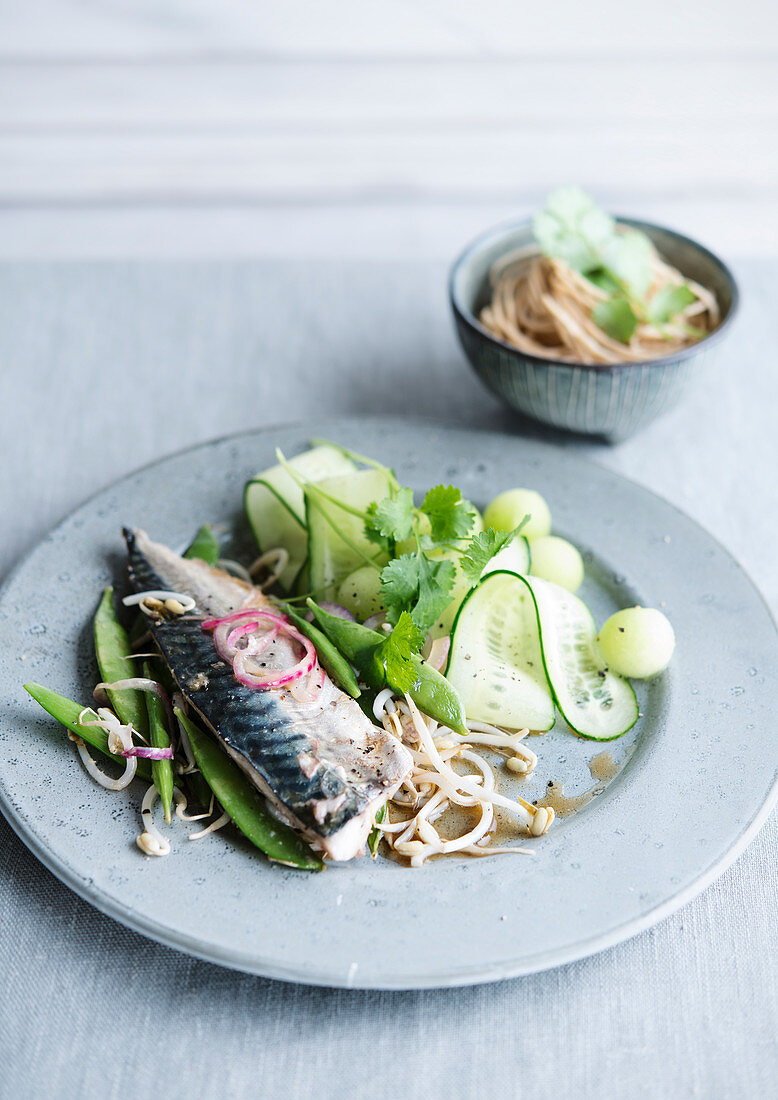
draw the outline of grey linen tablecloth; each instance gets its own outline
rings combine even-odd
[[[535,976],[475,988],[403,993],[336,991],[294,986],[235,973],[178,954],[126,930],[81,901],[38,864],[0,818],[0,1095],[9,1097],[256,1096],[302,1098],[527,1096],[535,1098],[775,1096],[778,1092],[776,903],[778,832],[774,815],[743,857],[699,898],[652,930],[592,958]],[[544,436],[637,479],[690,513],[730,548],[778,610],[778,576],[774,565],[778,531],[778,378],[773,333],[778,264],[742,261],[736,268],[744,291],[744,311],[720,358],[677,411],[619,448],[549,434],[507,413],[474,380],[454,341],[444,291],[444,269],[439,265],[331,263],[19,264],[0,266],[0,406],[3,415],[0,489],[3,523],[0,569],[4,574],[61,516],[94,491],[133,468],[177,448],[240,429],[328,414],[399,412]]]

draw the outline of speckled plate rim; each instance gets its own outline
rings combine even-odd
[[[47,845],[37,834],[33,825],[16,811],[0,771],[0,810],[24,844],[52,874],[95,908],[128,928],[171,948],[228,968],[278,980],[322,986],[397,990],[462,986],[518,977],[561,966],[594,955],[645,931],[687,904],[717,879],[740,856],[765,823],[778,802],[778,759],[775,773],[761,805],[733,839],[725,852],[705,866],[693,880],[638,916],[610,927],[601,933],[576,942],[566,948],[540,952],[490,966],[456,966],[420,975],[395,972],[381,979],[364,983],[358,978],[335,976],[327,968],[283,966],[271,955],[219,949],[209,941],[173,930],[138,910],[107,896]],[[139,467],[95,493],[63,517],[48,534],[15,564],[0,586],[0,606],[16,575],[46,538],[54,534],[106,494],[121,488],[123,483],[176,458],[235,440],[293,429],[309,430],[315,422],[307,419],[231,434],[187,447]],[[596,467],[602,473],[627,485],[638,496],[646,496],[691,525],[735,567],[778,633],[774,617],[755,584],[726,548],[700,524],[656,493],[581,456],[570,454],[570,461]],[[501,432],[479,432],[464,425],[419,418],[389,417],[393,423],[413,424],[444,432],[451,429],[514,441],[515,437]],[[531,440],[532,446],[555,451],[551,445]],[[352,418],[355,424],[366,418]]]

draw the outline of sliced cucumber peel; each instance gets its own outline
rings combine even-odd
[[[390,476],[386,470],[367,469],[340,476],[323,479],[305,489],[306,519],[308,534],[308,562],[310,573],[310,587],[317,599],[336,600],[338,585],[359,567],[372,562],[380,569],[390,557],[365,536],[363,514],[370,504],[387,496],[391,489]]]
[[[486,576],[472,589],[461,604],[453,626],[449,658],[445,674],[460,695],[468,718],[515,729],[549,730],[554,723],[554,701],[545,674],[538,633],[536,605],[532,594],[515,572],[497,571]]]
[[[634,690],[627,680],[608,670],[601,658],[596,642],[596,625],[589,610],[580,598],[552,582],[534,577],[521,577],[521,581],[531,590],[535,601],[543,661],[557,707],[571,730],[588,740],[607,741],[617,739],[634,726],[639,716],[639,709]]]
[[[446,675],[461,694],[468,717],[511,728],[550,729],[554,720],[554,703],[571,730],[585,738],[601,741],[617,739],[633,727],[638,717],[638,704],[630,683],[606,669],[597,649],[595,623],[586,605],[576,596],[551,582],[503,570],[486,575],[464,600],[454,624]]]
[[[262,552],[277,547],[284,547],[288,552],[290,560],[278,579],[283,591],[290,592],[306,563],[308,546],[303,489],[288,470],[279,464],[260,473],[246,483],[244,490],[244,509],[258,546]],[[354,471],[355,467],[352,461],[337,448],[321,445],[289,460],[288,465],[304,479],[315,482],[325,478]]]

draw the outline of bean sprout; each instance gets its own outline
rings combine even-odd
[[[136,837],[136,844],[144,854],[159,857],[168,855],[172,848],[167,838],[160,833],[153,820],[153,807],[159,795],[153,784],[147,790],[142,803],[141,814],[145,830]],[[213,815],[214,801],[213,795],[207,813],[198,815],[186,815],[187,797],[179,788],[175,786],[173,793],[176,803],[176,815],[180,820],[190,822],[204,819]],[[220,829],[230,822],[230,817],[225,811],[218,818],[202,830],[188,834],[188,840],[196,841]]]
[[[227,813],[223,812],[220,817],[205,828],[195,833],[190,833],[188,837],[188,841],[194,841],[202,838],[220,829],[232,820]]]
[[[461,735],[423,716],[409,696],[397,706],[391,690],[385,689],[376,697],[373,709],[376,719],[403,741],[411,753],[413,767],[410,775],[389,802],[390,810],[403,815],[394,821],[389,813],[377,827],[391,848],[409,861],[412,867],[420,867],[432,856],[457,853],[477,856],[506,853],[533,854],[531,849],[505,846],[489,848],[489,836],[495,826],[495,807],[506,809],[521,821],[531,835],[538,836],[547,829],[553,819],[553,811],[533,806],[522,799],[511,800],[497,793],[495,772],[490,764],[470,746],[478,744],[511,753],[508,763],[519,762],[524,775],[533,769],[537,761],[535,754],[520,743],[529,731],[508,732],[486,723],[467,722],[468,736]],[[452,807],[478,812],[478,820],[458,836],[445,838],[434,825]],[[464,775],[452,767],[454,761],[468,766],[472,771]]]
[[[133,748],[132,735],[134,731],[132,726],[122,724],[117,716],[107,708],[99,707],[94,720],[86,720],[84,715],[96,713],[90,708],[86,708],[80,712],[78,722],[79,726],[99,728],[108,734],[108,750],[113,754],[120,755],[123,751]],[[137,768],[137,759],[134,755],[125,758],[125,769],[121,776],[115,779],[103,772],[92,758],[82,738],[70,733],[70,738],[74,742],[85,769],[96,782],[107,790],[118,791],[127,787],[135,776]]]
[[[269,564],[275,563],[275,568],[259,587],[263,591],[271,587],[278,579],[287,567],[289,560],[289,555],[286,549],[280,547],[270,549],[254,560],[247,570],[251,579],[265,567]]]
[[[192,822],[203,820],[213,816],[215,803],[214,795],[212,793],[208,809],[205,813],[190,815],[185,813],[188,802],[186,796],[177,786],[174,790],[174,796],[176,800],[176,815],[181,821]],[[207,835],[218,830],[232,820],[225,811],[207,827],[195,833],[190,833],[187,839],[192,841],[200,839]]]
[[[392,688],[385,688],[377,694],[373,704],[373,714],[377,721],[382,721],[383,717],[385,713],[395,713],[397,709],[392,697],[394,693]],[[388,708],[391,704],[391,710]]]
[[[174,795],[176,799],[176,807],[175,812],[177,817],[181,820],[187,822],[193,822],[206,819],[213,815],[214,805],[215,800],[213,794],[211,797],[208,810],[203,813],[193,815],[189,815],[185,813],[188,803],[186,795],[178,788],[174,788]]]
[[[162,702],[165,710],[167,730],[173,746],[175,745],[175,737],[176,727],[172,708],[168,694],[158,681],[143,677],[131,677],[108,683],[100,681],[94,689],[93,696],[97,702],[104,703],[109,701],[109,692],[128,689],[147,692],[157,695]],[[135,729],[134,734],[143,741],[147,740]]]
[[[147,615],[153,615],[165,610],[178,615],[194,610],[197,602],[188,594],[166,590],[150,590],[125,596],[122,601],[125,606],[133,606],[138,605],[143,613]]]
[[[144,829],[136,838],[136,844],[145,855],[162,857],[168,855],[171,849],[170,841],[158,831],[153,819],[153,806],[159,795],[155,786],[151,785],[144,796],[141,809],[141,813]]]
[[[249,584],[253,584],[249,571],[240,563],[231,559],[225,558],[219,558],[216,563],[216,568],[228,573]]]

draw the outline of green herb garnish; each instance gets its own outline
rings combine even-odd
[[[374,652],[373,658],[383,670],[386,682],[392,684],[396,690],[404,692],[410,690],[418,679],[418,671],[411,657],[419,654],[424,640],[424,632],[416,625],[407,611],[402,611],[392,631]]]
[[[473,537],[463,555],[460,564],[463,573],[470,581],[472,586],[478,583],[482,573],[493,557],[512,541],[520,532],[529,517],[525,517],[521,524],[512,531],[498,531],[493,528],[488,528]]]
[[[578,187],[565,187],[554,192],[547,201],[545,209],[536,214],[533,223],[534,235],[544,255],[561,260],[588,279],[609,297],[592,309],[592,320],[615,340],[627,344],[640,323],[665,324],[697,298],[687,284],[663,287],[650,298],[646,297],[651,284],[653,247],[647,236],[638,230],[617,226],[614,219],[596,206],[593,200]]]
[[[371,460],[371,465],[385,470],[390,486],[389,494],[361,511],[324,493],[318,486],[287,467],[313,501],[318,495],[363,520],[366,538],[391,553],[397,543],[411,544],[411,550],[394,557],[384,567],[362,554],[363,560],[380,571],[382,599],[388,622],[394,627],[378,657],[395,671],[417,654],[424,636],[436,623],[450,602],[456,579],[459,573],[474,587],[487,563],[520,532],[520,527],[508,532],[491,529],[472,535],[478,512],[456,486],[438,485],[427,492],[420,507],[414,506],[412,489],[400,485],[391,470]],[[356,462],[363,458],[342,448]],[[283,455],[278,452],[279,461],[286,465]]]

